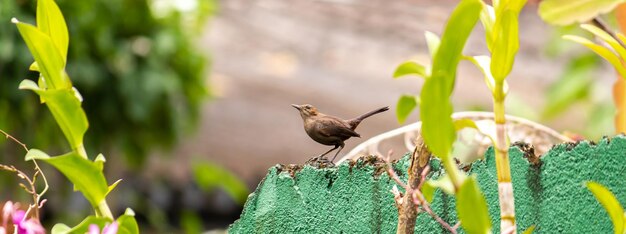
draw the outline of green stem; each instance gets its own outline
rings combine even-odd
[[[97,216],[100,216],[109,218],[113,220],[114,218],[112,213],[110,209],[107,204],[105,199],[103,199],[95,208]]]
[[[498,187],[500,207],[501,223],[501,232],[507,232],[516,233],[513,189],[511,180],[510,165],[508,152],[509,144],[507,137],[504,100],[506,95],[503,88],[504,81],[496,82],[494,93],[494,119],[496,126],[496,138],[494,144],[495,148],[496,168],[498,180]]]
[[[461,185],[462,181],[461,180],[460,174],[456,164],[452,158],[452,155],[449,154],[444,157],[442,157],[442,163],[446,172],[454,186],[456,192],[458,189]]]
[[[77,147],[76,151],[80,156],[86,159],[88,159],[88,157],[85,149],[83,144],[81,144]]]

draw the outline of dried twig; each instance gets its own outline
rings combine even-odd
[[[415,205],[417,212],[424,211],[430,215],[434,219],[445,229],[451,233],[456,234],[459,226],[460,222],[453,226],[452,226],[432,211],[432,210],[420,190],[423,184],[426,180],[426,177],[430,171],[430,166],[427,165],[422,171],[420,175],[420,180],[419,184],[415,190],[406,185],[393,170],[391,164],[390,159],[393,152],[390,150],[385,158],[380,157],[386,162],[387,172],[388,176],[394,180],[396,184],[405,189],[405,195],[411,193],[412,201]],[[402,202],[403,198],[403,194],[394,186],[392,190],[396,204],[396,206],[400,209]]]
[[[13,166],[9,166],[0,164],[0,169],[16,173],[18,177],[22,179],[27,181],[28,185],[26,185],[23,183],[19,183],[19,186],[23,188],[26,192],[32,195],[33,199],[33,204],[29,205],[29,207],[25,215],[28,216],[30,215],[34,218],[38,220],[39,218],[39,209],[44,205],[47,200],[41,198],[47,191],[49,187],[47,180],[44,174],[38,165],[36,160],[32,160],[35,167],[35,172],[32,177],[32,179],[25,173],[19,170]],[[29,150],[26,145],[4,131],[0,129],[0,132],[5,135],[6,138],[12,140],[23,147],[27,153]],[[44,189],[40,192],[37,192],[36,187],[37,179],[38,175],[42,177],[44,185]]]

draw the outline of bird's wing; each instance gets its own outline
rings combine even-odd
[[[360,135],[350,128],[347,124],[340,120],[326,118],[324,119],[318,119],[316,123],[320,133],[326,136],[336,136],[342,138],[356,137],[360,137]]]

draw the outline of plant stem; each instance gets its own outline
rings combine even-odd
[[[95,210],[97,215],[100,216],[109,218],[113,220],[114,218],[112,213],[110,209],[107,204],[105,199],[103,199],[98,205]]]
[[[494,119],[496,126],[496,136],[495,149],[496,167],[498,179],[498,187],[500,208],[501,224],[501,231],[506,230],[513,230],[512,233],[516,233],[513,189],[511,181],[510,166],[508,154],[509,143],[507,138],[505,112],[504,101],[506,95],[503,90],[504,85],[503,81],[497,81],[495,85],[494,99]]]

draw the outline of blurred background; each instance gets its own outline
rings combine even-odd
[[[398,0],[290,0],[91,0],[81,1],[57,0],[71,32],[67,71],[84,98],[83,106],[91,123],[85,139],[89,155],[105,154],[107,161],[105,170],[109,181],[124,179],[109,197],[109,203],[118,215],[128,206],[135,210],[143,233],[196,233],[202,230],[223,229],[239,217],[243,203],[270,167],[279,164],[299,164],[329,149],[313,141],[304,133],[300,116],[290,104],[313,104],[323,113],[350,118],[382,106],[390,106],[392,111],[367,119],[357,130],[363,138],[347,140],[345,153],[368,138],[401,126],[395,118],[395,103],[402,93],[418,94],[423,80],[411,77],[393,80],[391,76],[396,66],[408,59],[430,61],[423,34],[427,30],[440,34],[451,11],[458,1]],[[561,39],[562,34],[584,34],[575,28],[557,28],[546,25],[537,15],[537,5],[531,2],[520,15],[520,51],[509,79],[510,91],[507,100],[507,113],[539,122],[558,130],[574,132],[593,140],[613,133],[613,106],[610,91],[615,78],[613,70],[584,48]],[[24,22],[34,22],[36,1],[31,0],[7,0],[0,3],[0,128],[32,147],[59,154],[69,149],[51,115],[34,94],[16,89],[22,79],[36,79],[37,73],[27,71],[32,59],[10,18],[15,17]],[[44,215],[47,228],[59,221],[73,226],[89,213],[89,203],[53,168],[43,166],[53,188],[48,192]],[[455,111],[491,110],[491,99],[481,73],[469,63],[461,61],[453,100]],[[23,162],[23,151],[13,142],[0,138],[0,162],[26,170],[32,166]],[[1,200],[29,200],[11,173],[0,172]],[[465,54],[487,54],[482,28],[478,25],[466,47]],[[414,112],[408,122],[418,121],[418,114]]]

